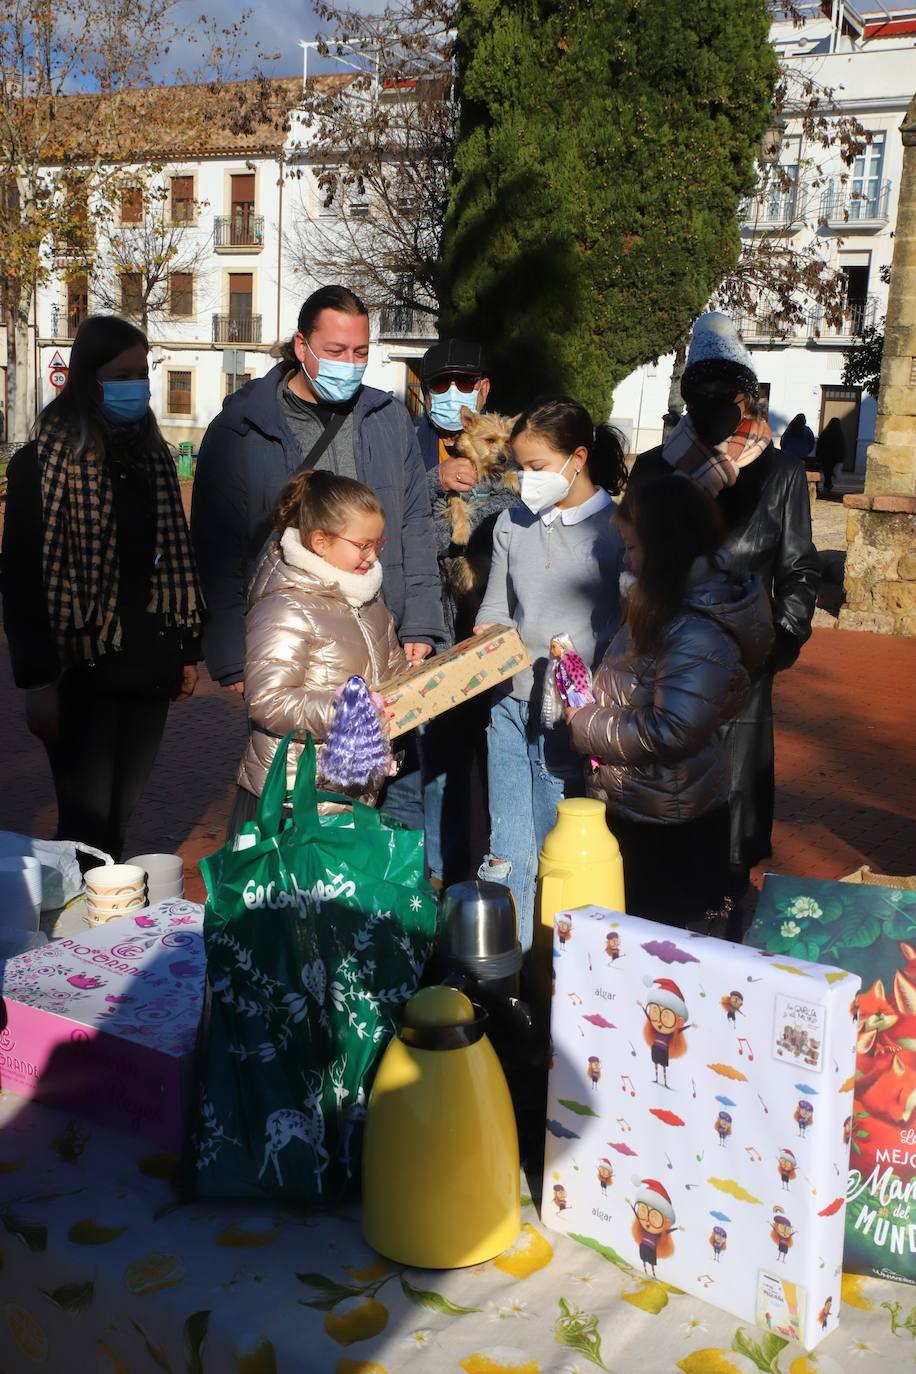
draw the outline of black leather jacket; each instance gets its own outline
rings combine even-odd
[[[781,453],[771,444],[755,461],[740,471],[735,485],[723,491],[716,500],[726,519],[728,533],[724,547],[731,555],[731,566],[738,572],[756,572],[770,596],[777,637],[768,667],[777,672],[793,664],[803,643],[809,638],[820,579],[819,559],[812,540],[809,498],[805,470],[798,460]],[[637,457],[630,480],[638,482],[673,473],[659,446]]]

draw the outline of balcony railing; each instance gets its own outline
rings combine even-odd
[[[403,306],[382,307],[380,321],[380,336],[388,338],[436,338],[435,319],[432,315]]]
[[[876,325],[879,318],[879,301],[877,296],[870,295],[859,301],[845,305],[840,322],[828,322],[825,310],[821,306],[804,314],[802,319],[787,323],[765,313],[735,317],[736,330],[745,343],[835,342],[852,340],[860,336],[865,328]]]
[[[842,320],[838,323],[827,323],[823,311],[813,311],[809,318],[809,337],[816,339],[845,340],[860,337],[866,328],[876,326],[879,316],[879,301],[877,296],[869,295],[862,300],[849,303],[844,307]]]
[[[800,189],[796,184],[786,190],[774,190],[760,197],[747,197],[741,203],[739,209],[739,218],[742,224],[750,228],[767,229],[788,227],[800,218]]]
[[[218,216],[214,218],[214,245],[216,249],[262,247],[264,240],[264,215],[242,214],[229,216]]]
[[[835,183],[823,193],[820,205],[820,219],[826,226],[846,229],[858,227],[872,229],[880,228],[888,223],[891,188],[890,181],[884,181],[867,190],[858,191]]]
[[[213,344],[260,344],[262,340],[262,318],[261,314],[244,316],[217,314],[212,316],[213,328]]]
[[[743,315],[735,318],[736,329],[741,339],[748,342],[769,342],[786,341],[798,336],[798,326],[791,323],[779,322],[772,316],[765,314],[755,315]]]

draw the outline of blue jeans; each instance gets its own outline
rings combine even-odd
[[[446,783],[446,776],[443,771],[423,783],[423,800],[425,817],[427,866],[430,876],[440,880],[444,878],[445,862],[443,846],[442,822]]]
[[[425,819],[418,732],[412,731],[400,739],[395,739],[393,746],[395,754],[402,750],[405,756],[400,772],[386,783],[378,802],[378,808],[413,829],[425,831]]]
[[[490,852],[478,871],[481,878],[508,884],[515,900],[520,942],[525,953],[532,947],[534,928],[534,911],[539,850],[556,821],[556,803],[564,797],[584,795],[583,762],[570,748],[564,723],[545,731],[538,719],[529,721],[529,703],[508,696],[494,704],[487,733],[490,818]]]

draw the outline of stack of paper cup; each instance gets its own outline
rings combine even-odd
[[[0,859],[0,958],[8,958],[32,946],[35,942],[33,938],[39,927],[42,887],[41,864],[32,856],[15,856]]]
[[[159,853],[151,853],[137,856],[128,861],[147,872],[147,899],[150,906],[171,898],[182,898],[184,894],[183,869],[183,861],[179,855]]]
[[[146,874],[143,868],[134,864],[112,864],[88,869],[84,875],[88,915],[91,924],[102,924],[113,918],[143,908],[146,904]]]

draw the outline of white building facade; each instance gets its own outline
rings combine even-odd
[[[816,308],[807,311],[805,320],[784,336],[772,331],[762,307],[755,318],[736,321],[769,402],[770,422],[777,436],[796,413],[803,412],[816,435],[835,414],[840,417],[846,438],[847,468],[864,471],[866,449],[874,433],[875,401],[858,387],[843,387],[844,353],[866,325],[880,325],[885,315],[902,156],[899,128],[916,84],[916,7],[895,0],[862,14],[836,0],[831,15],[814,6],[803,28],[787,22],[775,24],[770,35],[783,66],[833,90],[837,113],[855,116],[872,136],[870,145],[851,167],[843,167],[837,150],[826,153],[805,144],[800,120],[789,109],[778,160],[795,181],[794,190],[750,201],[741,208],[743,240],[762,233],[780,234],[791,242],[814,242],[819,256],[845,278],[846,303],[841,325],[830,325]],[[614,392],[612,420],[626,434],[631,452],[639,453],[661,442],[673,362],[671,355],[634,371]],[[807,158],[826,174],[826,184],[811,186],[817,175]]]
[[[64,382],[73,338],[81,321],[94,312],[118,313],[144,326],[149,339],[152,405],[167,440],[175,446],[191,443],[195,452],[207,427],[230,393],[275,365],[281,345],[294,334],[299,309],[308,293],[327,282],[310,274],[303,250],[310,220],[326,230],[329,216],[308,156],[308,132],[296,109],[303,83],[285,80],[274,83],[288,113],[288,128],[214,137],[212,131],[199,147],[184,151],[165,145],[157,151],[158,167],[118,165],[126,189],[112,222],[99,224],[97,258],[90,270],[75,272],[65,258],[54,261],[50,279],[37,290],[30,330],[30,348],[19,378],[28,388],[30,418],[38,414]],[[408,399],[415,411],[419,397],[417,365],[435,330],[432,319],[393,309],[371,312],[371,353],[366,381]],[[0,313],[0,404],[5,410],[6,324]],[[143,310],[144,279],[153,270],[160,277]],[[165,252],[170,259],[166,268],[149,266]]]
[[[303,298],[330,278],[309,272],[309,226],[327,242],[330,221],[340,210],[324,206],[309,154],[309,130],[297,111],[304,79],[275,81],[276,99],[289,118],[240,135],[222,127],[219,107],[201,112],[206,132],[179,147],[164,144],[156,153],[160,169],[136,168],[146,199],[124,195],[117,223],[107,227],[119,250],[106,258],[106,233],[99,235],[99,258],[91,274],[72,275],[61,262],[36,297],[26,377],[34,415],[55,395],[78,323],[88,314],[106,309],[138,318],[129,258],[130,235],[136,234],[140,257],[153,251],[142,227],[150,215],[159,215],[171,259],[144,320],[151,346],[152,405],[170,443],[198,445],[207,426],[233,389],[268,371],[293,333]],[[829,14],[813,3],[803,28],[776,22],[770,36],[784,65],[833,90],[838,112],[857,116],[873,139],[851,168],[843,167],[838,156],[804,146],[800,120],[789,115],[778,157],[796,182],[793,191],[750,200],[742,210],[742,237],[778,233],[797,243],[815,243],[824,261],[847,279],[842,325],[829,324],[815,308],[787,336],[771,333],[765,312],[737,322],[769,401],[771,423],[776,433],[800,410],[814,431],[839,414],[847,437],[848,466],[862,470],[874,427],[875,401],[859,388],[843,387],[844,352],[866,324],[880,324],[885,314],[902,155],[899,127],[916,83],[916,5],[890,0],[865,16],[837,0]],[[372,311],[368,382],[400,396],[416,414],[420,404],[418,364],[436,331],[431,317],[396,308]],[[635,453],[661,442],[673,360],[670,355],[637,369],[616,388],[611,415]],[[0,312],[0,405],[4,406],[6,329]],[[826,183],[811,187],[816,172],[808,160],[826,175]],[[350,217],[364,210],[349,204]]]

